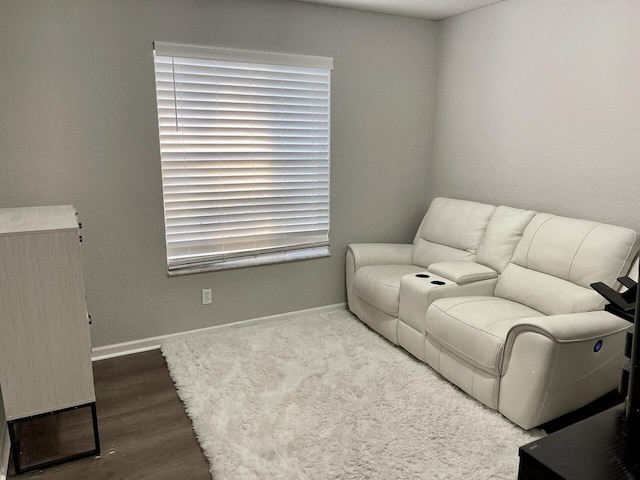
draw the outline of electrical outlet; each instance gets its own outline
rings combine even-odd
[[[212,302],[212,293],[211,289],[202,289],[202,304],[204,305],[211,304]]]

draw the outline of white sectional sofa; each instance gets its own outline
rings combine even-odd
[[[602,310],[606,302],[588,286],[597,280],[618,289],[617,278],[628,273],[640,247],[638,234],[627,228],[525,210],[454,199],[435,198],[425,216],[412,244],[352,244],[347,247],[346,276],[348,304],[351,311],[372,328],[430,366],[469,394],[527,430],[589,403],[617,386],[624,358],[622,354],[628,323]]]

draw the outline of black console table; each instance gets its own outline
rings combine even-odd
[[[554,480],[558,479],[571,480],[591,480],[640,479],[640,441],[629,437],[625,432],[625,406],[619,405],[541,439],[519,448],[520,457],[519,480]]]

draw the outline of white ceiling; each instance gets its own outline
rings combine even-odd
[[[495,3],[497,3],[504,0],[298,0],[303,2],[327,5],[345,8],[413,17],[422,18],[432,20],[439,20]]]

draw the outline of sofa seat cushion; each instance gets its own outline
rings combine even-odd
[[[424,272],[424,268],[412,265],[373,265],[363,267],[357,270],[354,280],[354,289],[357,296],[377,309],[390,315],[397,317],[399,308],[399,296],[400,280],[403,275]]]
[[[545,315],[540,312],[519,303],[501,298],[489,296],[478,296],[476,297],[459,297],[438,299],[427,309],[426,322],[426,333],[439,342],[442,346],[474,366],[496,376],[500,374],[505,341],[510,328],[520,319]]]

